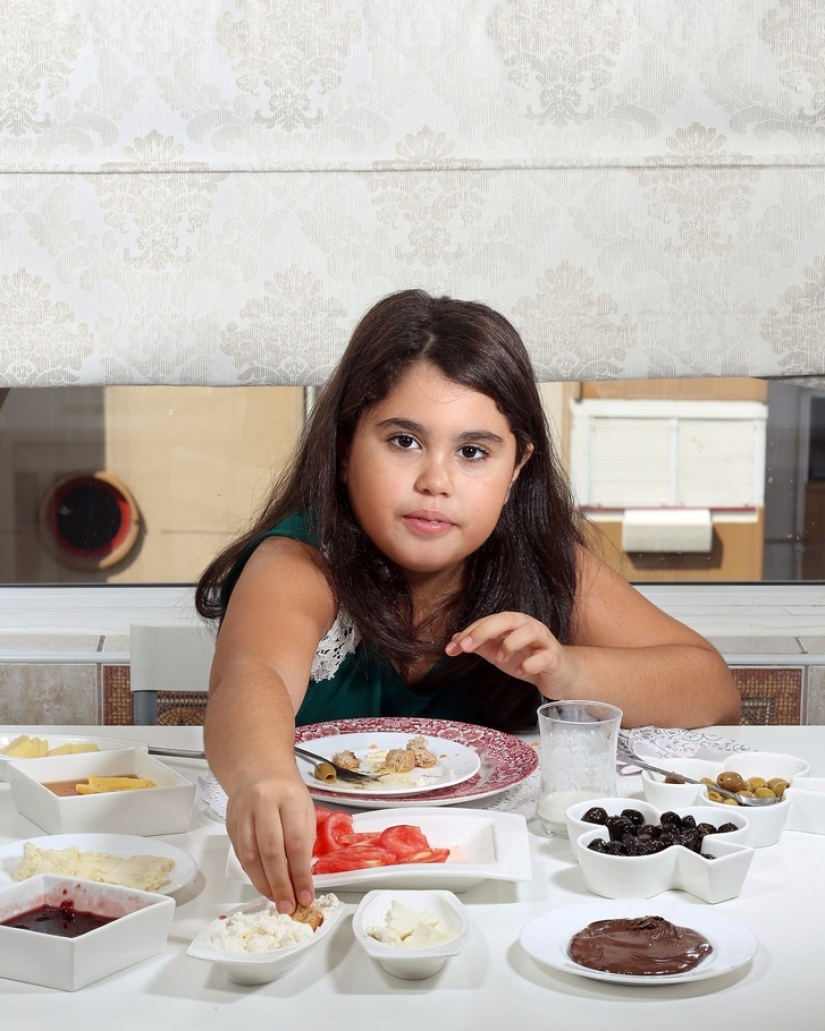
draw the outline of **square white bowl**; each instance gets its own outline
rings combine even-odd
[[[452,807],[412,807],[359,812],[353,815],[353,827],[356,832],[379,832],[393,825],[411,824],[420,828],[433,848],[449,848],[450,855],[445,863],[409,863],[380,867],[372,867],[334,874],[318,874],[313,878],[316,891],[365,891],[381,889],[438,889],[461,893],[488,879],[510,881],[530,881],[532,877],[529,834],[525,817],[520,814]],[[229,879],[250,883],[230,844],[225,873]]]
[[[787,822],[790,808],[789,801],[784,798],[773,805],[757,807],[737,807],[730,804],[711,801],[707,795],[707,788],[703,785],[665,784],[663,776],[642,770],[642,783],[645,799],[662,810],[677,809],[681,805],[708,805],[726,811],[739,809],[747,815],[749,827],[746,843],[752,847],[764,847],[777,843]],[[715,777],[722,771],[736,771],[744,777],[761,776],[765,778],[782,777],[791,783],[804,781],[810,765],[803,759],[782,753],[759,751],[747,752],[741,751],[720,763],[679,757],[661,762],[662,767],[699,779],[703,776]]]
[[[388,973],[400,979],[419,980],[433,976],[441,970],[449,958],[461,953],[469,933],[469,920],[464,906],[452,892],[439,890],[375,890],[366,894],[353,915],[353,931],[360,947]],[[400,902],[412,910],[436,916],[440,924],[452,934],[446,941],[423,948],[407,948],[384,943],[377,940],[368,933],[371,928],[383,926],[393,901]]]
[[[158,954],[164,949],[176,903],[171,897],[122,887],[51,875],[39,875],[0,891],[0,977],[67,991],[73,991]],[[72,939],[1,924],[44,905],[59,906],[71,899],[76,911],[114,918],[110,922]]]
[[[233,908],[223,916],[210,922],[192,941],[187,951],[190,956],[215,963],[222,967],[230,980],[237,984],[252,985],[267,983],[283,977],[308,958],[310,951],[332,931],[344,912],[344,906],[335,896],[330,896],[330,905],[323,922],[313,933],[312,937],[300,943],[265,952],[245,952],[231,951],[217,946],[211,940],[212,935],[236,913],[274,912],[275,908],[271,901],[263,897]]]
[[[194,804],[195,784],[138,748],[126,748],[9,763],[8,776],[14,803],[19,813],[51,834],[82,833],[121,833],[133,835],[152,835],[184,832],[188,827]],[[113,776],[132,774],[155,782],[157,787],[86,795],[59,796],[44,784],[75,779],[80,782],[89,776]]]
[[[825,834],[825,778],[813,777],[799,777],[785,793],[790,807],[786,825],[786,829],[812,833]]]
[[[98,750],[120,749],[133,747],[144,751],[148,750],[148,745],[142,742],[104,737],[98,737],[80,734],[76,735],[58,735],[44,732],[38,735],[28,735],[32,737],[37,736],[46,740],[51,748],[74,744],[94,744]],[[0,781],[8,781],[7,769],[10,763],[27,760],[7,755],[0,751]],[[0,748],[7,746],[19,735],[15,733],[0,734]]]

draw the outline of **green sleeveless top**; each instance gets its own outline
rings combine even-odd
[[[357,639],[357,634],[345,613],[339,612],[338,617],[319,645],[307,692],[296,716],[296,724],[300,726],[314,723],[344,719],[383,716],[402,716],[470,721],[470,714],[461,703],[460,692],[455,697],[449,691],[412,688],[405,683],[391,664],[384,662]],[[289,537],[317,547],[317,543],[304,515],[294,513],[261,536],[260,540],[275,536]],[[246,561],[248,554],[232,572],[224,587],[224,597],[226,601]]]

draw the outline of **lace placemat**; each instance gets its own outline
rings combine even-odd
[[[483,799],[483,807],[490,810],[519,813],[527,817],[532,816],[536,807],[539,788],[539,773],[537,769],[522,782],[496,796]],[[226,815],[227,796],[219,783],[212,773],[209,771],[199,777],[196,783],[198,801],[208,816],[219,821],[225,821]]]
[[[710,760],[722,760],[731,754],[741,751],[751,751],[749,747],[739,742],[709,733],[701,729],[688,730],[676,728],[661,728],[653,726],[647,726],[620,732],[620,740],[632,754],[641,759],[648,759],[678,757],[691,757]]]

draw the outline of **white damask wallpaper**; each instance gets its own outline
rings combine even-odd
[[[360,314],[381,295],[409,285],[486,301],[510,316],[526,338],[540,379],[553,380],[708,375],[810,376],[825,372],[825,4],[818,0],[234,0],[2,0],[0,36],[0,387],[82,384],[312,384],[324,380]]]

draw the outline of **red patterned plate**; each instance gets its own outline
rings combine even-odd
[[[538,766],[538,754],[532,746],[511,735],[494,729],[454,721],[408,717],[372,717],[319,723],[296,728],[295,743],[307,743],[320,738],[346,734],[399,733],[447,739],[459,743],[476,751],[481,761],[481,769],[473,777],[461,783],[408,797],[383,794],[376,796],[361,790],[354,792],[332,791],[311,785],[310,794],[317,800],[337,803],[356,808],[397,808],[405,806],[434,806],[464,803],[498,794],[520,783],[532,774]]]

